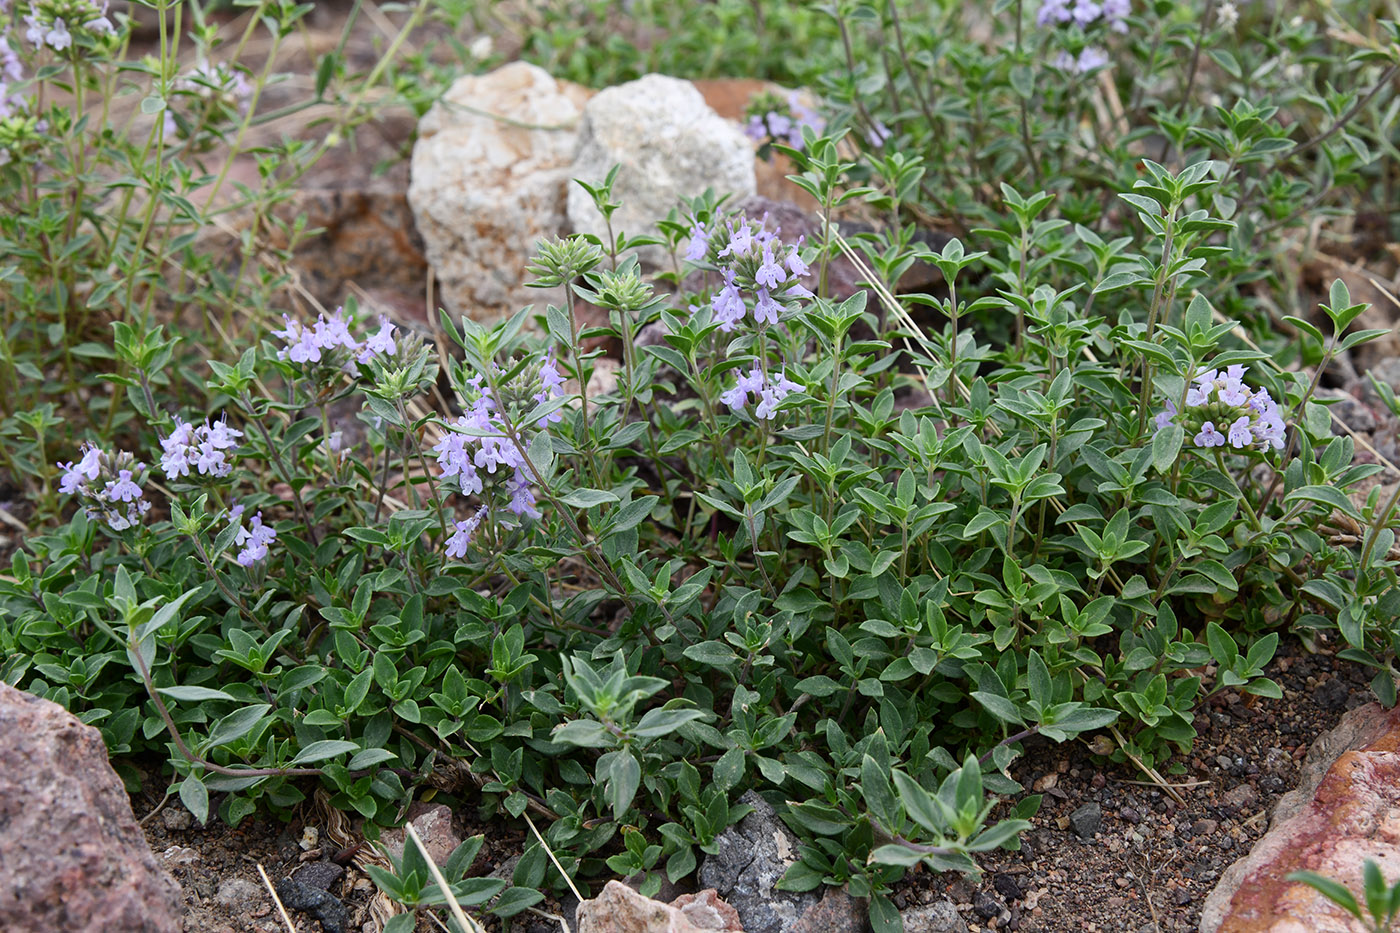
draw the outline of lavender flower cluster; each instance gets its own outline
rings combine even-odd
[[[268,556],[270,544],[275,540],[277,534],[274,528],[263,523],[260,511],[253,516],[246,528],[242,525],[242,515],[245,509],[240,503],[230,510],[230,522],[238,527],[234,543],[241,548],[235,560],[243,567],[250,567]]]
[[[202,101],[203,114],[201,119],[209,124],[215,124],[244,115],[251,100],[253,87],[241,71],[225,63],[212,64],[202,58],[189,72],[175,81],[172,86],[177,93]],[[171,108],[167,107],[164,114],[166,136],[179,136],[188,127],[180,125]]]
[[[1105,26],[1113,32],[1124,34],[1128,31],[1126,18],[1131,11],[1131,0],[1043,0],[1037,15],[1037,25],[1043,28],[1073,25],[1086,32],[1097,26]],[[1109,57],[1103,49],[1095,46],[1087,46],[1076,56],[1062,50],[1051,63],[1054,67],[1063,71],[1073,71],[1081,74],[1090,72],[1109,64]]]
[[[107,14],[108,5],[105,1],[100,8],[90,0],[48,0],[36,4],[23,18],[27,27],[26,38],[36,48],[46,46],[60,53],[73,47],[73,29],[92,38],[105,37],[115,34],[115,29]]]
[[[123,451],[109,453],[91,444],[86,444],[78,461],[56,464],[64,472],[59,487],[61,494],[78,496],[85,506],[89,518],[100,518],[113,530],[122,531],[139,524],[151,505],[144,497],[145,466],[135,460],[134,455]]]
[[[237,438],[243,436],[243,432],[228,427],[225,420],[194,426],[176,417],[173,433],[161,440],[162,451],[161,468],[169,480],[188,476],[192,467],[202,476],[226,477],[231,472],[232,466],[226,454],[237,446]]]
[[[329,317],[321,313],[314,324],[307,326],[284,315],[285,330],[273,331],[273,335],[283,340],[286,345],[278,352],[278,358],[302,364],[319,364],[324,362],[349,371],[352,367],[352,361],[366,364],[379,355],[391,355],[396,352],[395,325],[381,315],[379,330],[361,342],[351,334],[350,325],[341,307]]]
[[[720,395],[720,400],[735,412],[742,411],[748,403],[750,394],[757,400],[754,415],[761,420],[771,419],[782,401],[791,393],[804,391],[804,387],[787,378],[785,371],[767,375],[756,365],[747,374],[740,377],[735,386]]]
[[[798,280],[810,275],[810,267],[801,254],[802,239],[787,245],[780,238],[780,229],[767,230],[767,214],[757,223],[742,215],[726,222],[724,246],[720,247],[714,241],[717,232],[698,220],[693,223],[685,259],[696,262],[712,258],[718,264],[724,285],[711,298],[712,317],[723,333],[733,332],[752,310],[755,323],[761,327],[775,326],[795,301],[813,297],[812,292]],[[775,375],[765,372],[766,367],[755,366],[745,375],[741,375],[735,385],[721,394],[720,400],[734,412],[743,411],[752,397],[758,401],[754,415],[762,420],[771,420],[783,398],[804,388],[788,378],[784,371]]]
[[[825,120],[814,110],[803,103],[796,91],[789,93],[785,107],[775,95],[769,93],[758,96],[750,106],[750,115],[744,129],[745,135],[761,146],[774,140],[782,142],[794,149],[800,150],[804,147],[803,128],[808,126],[818,135],[825,129]]]
[[[775,325],[786,306],[777,299],[786,301],[812,297],[811,291],[797,281],[811,272],[800,251],[802,240],[790,245],[784,244],[779,237],[780,230],[768,231],[766,227],[767,215],[756,224],[742,215],[726,223],[727,238],[724,246],[714,253],[714,259],[720,263],[724,286],[711,300],[714,319],[724,333],[733,332],[750,310],[743,292],[752,292],[754,320],[761,325]],[[707,259],[714,250],[714,230],[708,229],[706,223],[695,221],[690,232],[690,242],[685,255],[686,260],[697,262]]]
[[[480,470],[492,475],[500,471],[511,471],[504,487],[510,499],[505,509],[522,518],[537,519],[541,517],[533,487],[534,475],[519,443],[528,448],[528,440],[520,434],[513,440],[502,411],[490,388],[484,385],[482,376],[478,373],[470,382],[471,392],[470,409],[450,426],[451,430],[433,447],[443,478],[452,479],[461,495],[483,494],[485,486]],[[533,401],[540,403],[564,396],[564,380],[551,349],[542,362],[537,375],[540,390],[533,394]],[[454,532],[447,543],[447,556],[457,558],[464,557],[468,543],[490,510],[483,506],[471,519],[456,522]],[[536,428],[543,429],[563,419],[556,410],[537,419]]]
[[[1194,377],[1185,397],[1185,411],[1179,411],[1175,402],[1169,399],[1163,410],[1155,415],[1154,420],[1157,432],[1176,422],[1184,427],[1197,448],[1208,449],[1227,445],[1238,450],[1257,446],[1259,450],[1281,449],[1284,445],[1286,426],[1278,406],[1266,388],[1252,389],[1242,381],[1249,368],[1236,364],[1222,370],[1204,369]]]

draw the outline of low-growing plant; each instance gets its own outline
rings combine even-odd
[[[617,172],[584,186],[611,233],[542,241],[529,272],[564,300],[489,323],[442,313],[433,344],[350,299],[336,311],[290,307],[263,328],[248,326],[193,366],[194,340],[161,320],[155,280],[174,250],[131,246],[116,317],[102,380],[122,387],[80,442],[53,398],[27,398],[13,413],[10,469],[30,478],[42,519],[0,580],[0,677],[61,703],[101,730],[128,781],[132,754],[163,758],[170,789],[199,820],[287,814],[311,792],[363,818],[370,837],[428,789],[537,828],[507,884],[464,877],[479,844],[469,841],[443,869],[459,903],[511,916],[549,887],[638,874],[645,893],[690,874],[748,808],[743,790],[770,795],[803,844],[784,888],[848,885],[881,931],[900,927],[890,890],[911,866],[975,872],[977,853],[1013,847],[1040,803],[1011,777],[1028,741],[1091,740],[1091,752],[1155,775],[1193,742],[1196,710],[1224,689],[1279,696],[1266,671],[1284,631],[1345,640],[1345,656],[1376,668],[1375,693],[1393,704],[1400,607],[1393,554],[1396,497],[1356,491],[1382,467],[1362,462],[1314,395],[1323,367],[1380,332],[1353,328],[1364,309],[1338,281],[1316,316],[1292,316],[1294,350],[1268,353],[1222,306],[1238,306],[1243,224],[1237,160],[1179,147],[1168,162],[1106,148],[1113,171],[1087,214],[1076,189],[1012,176],[1005,152],[983,160],[1011,179],[995,186],[929,183],[932,160],[903,140],[911,115],[799,119],[777,99],[757,102],[764,145],[792,161],[794,182],[819,205],[816,232],[794,238],[709,191],[683,202],[647,236],[615,229]],[[7,268],[12,347],[75,379],[71,340],[39,346],[61,307],[67,266],[41,254]],[[375,880],[401,904],[426,908],[445,895],[414,847]],[[918,232],[934,194],[948,192],[971,230],[934,241]],[[228,74],[207,69],[192,81],[201,105],[225,116],[240,92]],[[897,283],[916,263],[939,270],[939,288],[901,295]],[[860,213],[881,221],[875,232],[844,236],[834,219]],[[1021,80],[999,72],[967,84],[1002,95]],[[0,170],[22,187],[46,176],[33,162]],[[839,260],[864,286],[835,295]],[[35,218],[57,209],[53,192],[28,202]],[[668,256],[660,273],[642,265],[639,247]],[[122,220],[113,241],[150,235]]]

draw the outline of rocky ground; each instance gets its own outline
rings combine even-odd
[[[1198,741],[1190,754],[1172,759],[1187,770],[1174,778],[1183,806],[1130,769],[1107,764],[1081,744],[1033,744],[1011,770],[1017,781],[1044,794],[1044,803],[1018,853],[999,852],[983,860],[982,880],[920,872],[909,875],[894,895],[909,933],[966,930],[1060,931],[1073,930],[1172,933],[1197,930],[1203,903],[1229,865],[1249,851],[1267,828],[1272,805],[1298,781],[1300,763],[1314,739],[1332,727],[1346,710],[1371,700],[1362,671],[1325,653],[1308,655],[1286,641],[1271,673],[1284,689],[1283,700],[1250,703],[1234,695],[1219,697],[1197,714]],[[143,825],[156,857],[181,882],[188,911],[185,929],[202,933],[270,933],[283,928],[256,870],[261,863],[275,881],[310,871],[346,909],[345,931],[364,929],[373,888],[365,873],[332,860],[341,850],[322,843],[325,829],[309,809],[284,823],[262,816],[234,829],[216,823],[200,828],[177,803],[169,803]],[[484,831],[488,840],[474,868],[478,874],[509,870],[510,859],[524,848],[526,830],[514,823],[477,824],[462,814],[473,811],[472,800],[454,802],[456,838]],[[535,933],[559,929],[553,921],[527,914],[514,927]],[[132,798],[138,817],[148,816],[160,799],[155,789]],[[314,933],[319,925],[305,914],[296,914],[300,930]],[[545,904],[547,911],[572,913],[573,904]]]

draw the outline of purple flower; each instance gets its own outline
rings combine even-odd
[[[1102,5],[1103,16],[1116,31],[1127,32],[1127,27],[1123,20],[1131,13],[1131,0],[1103,0]]]
[[[755,304],[754,311],[755,319],[759,324],[774,325],[778,324],[778,317],[782,308],[771,296],[766,289],[759,289],[758,298]]]
[[[776,289],[779,284],[786,280],[787,274],[779,263],[774,260],[771,246],[765,246],[762,255],[762,262],[755,274],[755,280],[758,285],[770,289]]]
[[[448,540],[445,553],[447,557],[459,559],[465,556],[469,544],[475,532],[488,513],[488,509],[484,507],[469,519],[461,521],[455,523],[455,530]]]
[[[160,461],[162,471],[171,479],[188,476],[192,465],[202,475],[220,477],[228,476],[233,471],[225,452],[237,446],[237,440],[244,433],[229,427],[224,419],[196,427],[178,418],[171,435],[161,440],[163,453]]]
[[[1276,414],[1271,414],[1263,417],[1254,425],[1254,432],[1264,448],[1282,449],[1284,445],[1285,425],[1281,418]]]
[[[1154,416],[1154,422],[1156,431],[1161,431],[1170,424],[1178,412],[1176,405],[1172,400],[1168,399],[1163,410]]]
[[[240,526],[235,538],[235,545],[242,547],[236,559],[241,566],[248,567],[268,556],[269,546],[276,537],[276,530],[270,526],[264,525],[261,519],[261,512],[257,512],[251,520],[247,528]],[[241,513],[235,519],[241,517]]]
[[[143,497],[143,489],[133,481],[133,472],[129,469],[120,469],[116,480],[108,483],[105,493],[109,499],[124,502],[132,502]]]
[[[43,41],[56,51],[64,51],[72,46],[72,37],[61,17],[55,19],[51,27],[43,36]]]
[[[865,134],[867,142],[874,147],[882,146],[892,137],[893,133],[882,121],[875,120],[872,126]]]
[[[728,333],[734,330],[739,321],[743,319],[747,310],[734,278],[733,273],[726,271],[726,286],[712,298],[712,308],[714,319],[719,325],[721,331]]]
[[[717,254],[721,258],[728,256],[738,257],[749,254],[754,242],[753,232],[747,220],[741,220],[737,227],[731,222],[728,226],[730,236],[727,245]]]
[[[508,489],[511,495],[511,500],[507,508],[518,516],[538,519],[542,516],[536,507],[536,498],[531,487],[529,480],[523,470],[517,469],[513,477],[508,483]]]
[[[1082,51],[1077,61],[1077,69],[1079,73],[1084,74],[1108,65],[1110,60],[1104,50],[1094,47],[1088,47]]]
[[[1212,421],[1205,421],[1201,430],[1195,437],[1194,441],[1197,447],[1204,448],[1223,446],[1226,442],[1226,438],[1218,432]]]
[[[380,329],[366,340],[357,359],[361,363],[367,363],[376,355],[393,355],[396,351],[396,344],[393,337],[396,326],[385,317],[380,316]],[[348,329],[346,334],[348,338]]]
[[[1075,22],[1082,27],[1090,24],[1100,16],[1102,9],[1100,5],[1092,0],[1077,0],[1071,15]]]
[[[760,393],[763,386],[763,375],[761,369],[755,365],[748,374],[740,377],[734,387],[720,395],[720,401],[734,411],[740,411],[747,405],[749,393]]]
[[[697,220],[693,224],[689,234],[690,238],[684,257],[687,261],[698,262],[704,260],[708,253],[710,242],[710,235],[706,228],[705,223]]]
[[[805,237],[801,237],[788,251],[785,261],[788,269],[794,277],[802,277],[808,275],[810,271],[808,264],[803,260],[800,254],[800,248]]]
[[[1037,26],[1044,27],[1051,24],[1068,22],[1072,16],[1068,4],[1068,0],[1044,0],[1037,14]]]
[[[1187,407],[1193,407],[1203,406],[1208,403],[1210,396],[1211,384],[1204,385],[1194,385],[1188,389],[1185,400]]]
[[[1228,439],[1232,447],[1238,449],[1243,448],[1254,442],[1255,438],[1251,430],[1249,415],[1242,415],[1231,424],[1228,433]]]
[[[455,432],[449,432],[443,436],[434,449],[438,454],[438,463],[445,478],[457,477],[458,487],[462,494],[480,493],[483,488],[482,481],[477,474],[471,453],[466,448],[466,444],[471,438],[467,435]],[[456,426],[462,428],[474,427],[465,416],[458,419]]]
[[[1239,378],[1228,377],[1220,381],[1218,395],[1219,400],[1226,405],[1235,406],[1245,405],[1249,400],[1251,393],[1247,386],[1242,383]]]
[[[534,400],[538,403],[542,403],[552,398],[561,397],[565,394],[563,390],[564,380],[557,368],[552,346],[540,366],[539,375],[541,386],[541,391],[533,396]],[[556,410],[543,417],[537,422],[537,426],[544,427],[549,423],[557,423],[563,420],[562,414]]]

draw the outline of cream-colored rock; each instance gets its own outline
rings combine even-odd
[[[620,166],[612,197],[623,206],[613,215],[613,233],[656,234],[656,223],[684,198],[699,196],[707,187],[742,198],[755,192],[754,147],[736,124],[717,115],[691,82],[653,73],[643,78],[598,92],[585,106],[578,149],[571,176],[594,185],[602,183],[613,166]],[[607,225],[586,191],[572,183],[568,190],[568,219],[574,232],[591,233],[607,239]],[[660,262],[661,248],[653,247],[645,255],[650,261]]]
[[[536,66],[517,61],[485,75],[461,77],[422,119],[412,158],[409,202],[438,282],[443,306],[485,323],[507,316],[525,305],[562,301],[562,292],[527,288],[526,266],[539,240],[558,236],[563,232],[565,192],[578,142],[580,116],[589,91],[555,79]]]
[[[610,881],[596,898],[580,904],[576,912],[577,933],[700,933],[707,930],[740,930],[734,910],[717,898],[713,891],[701,892],[705,900],[694,897],[676,901],[680,906],[669,905],[646,897],[619,881]]]

